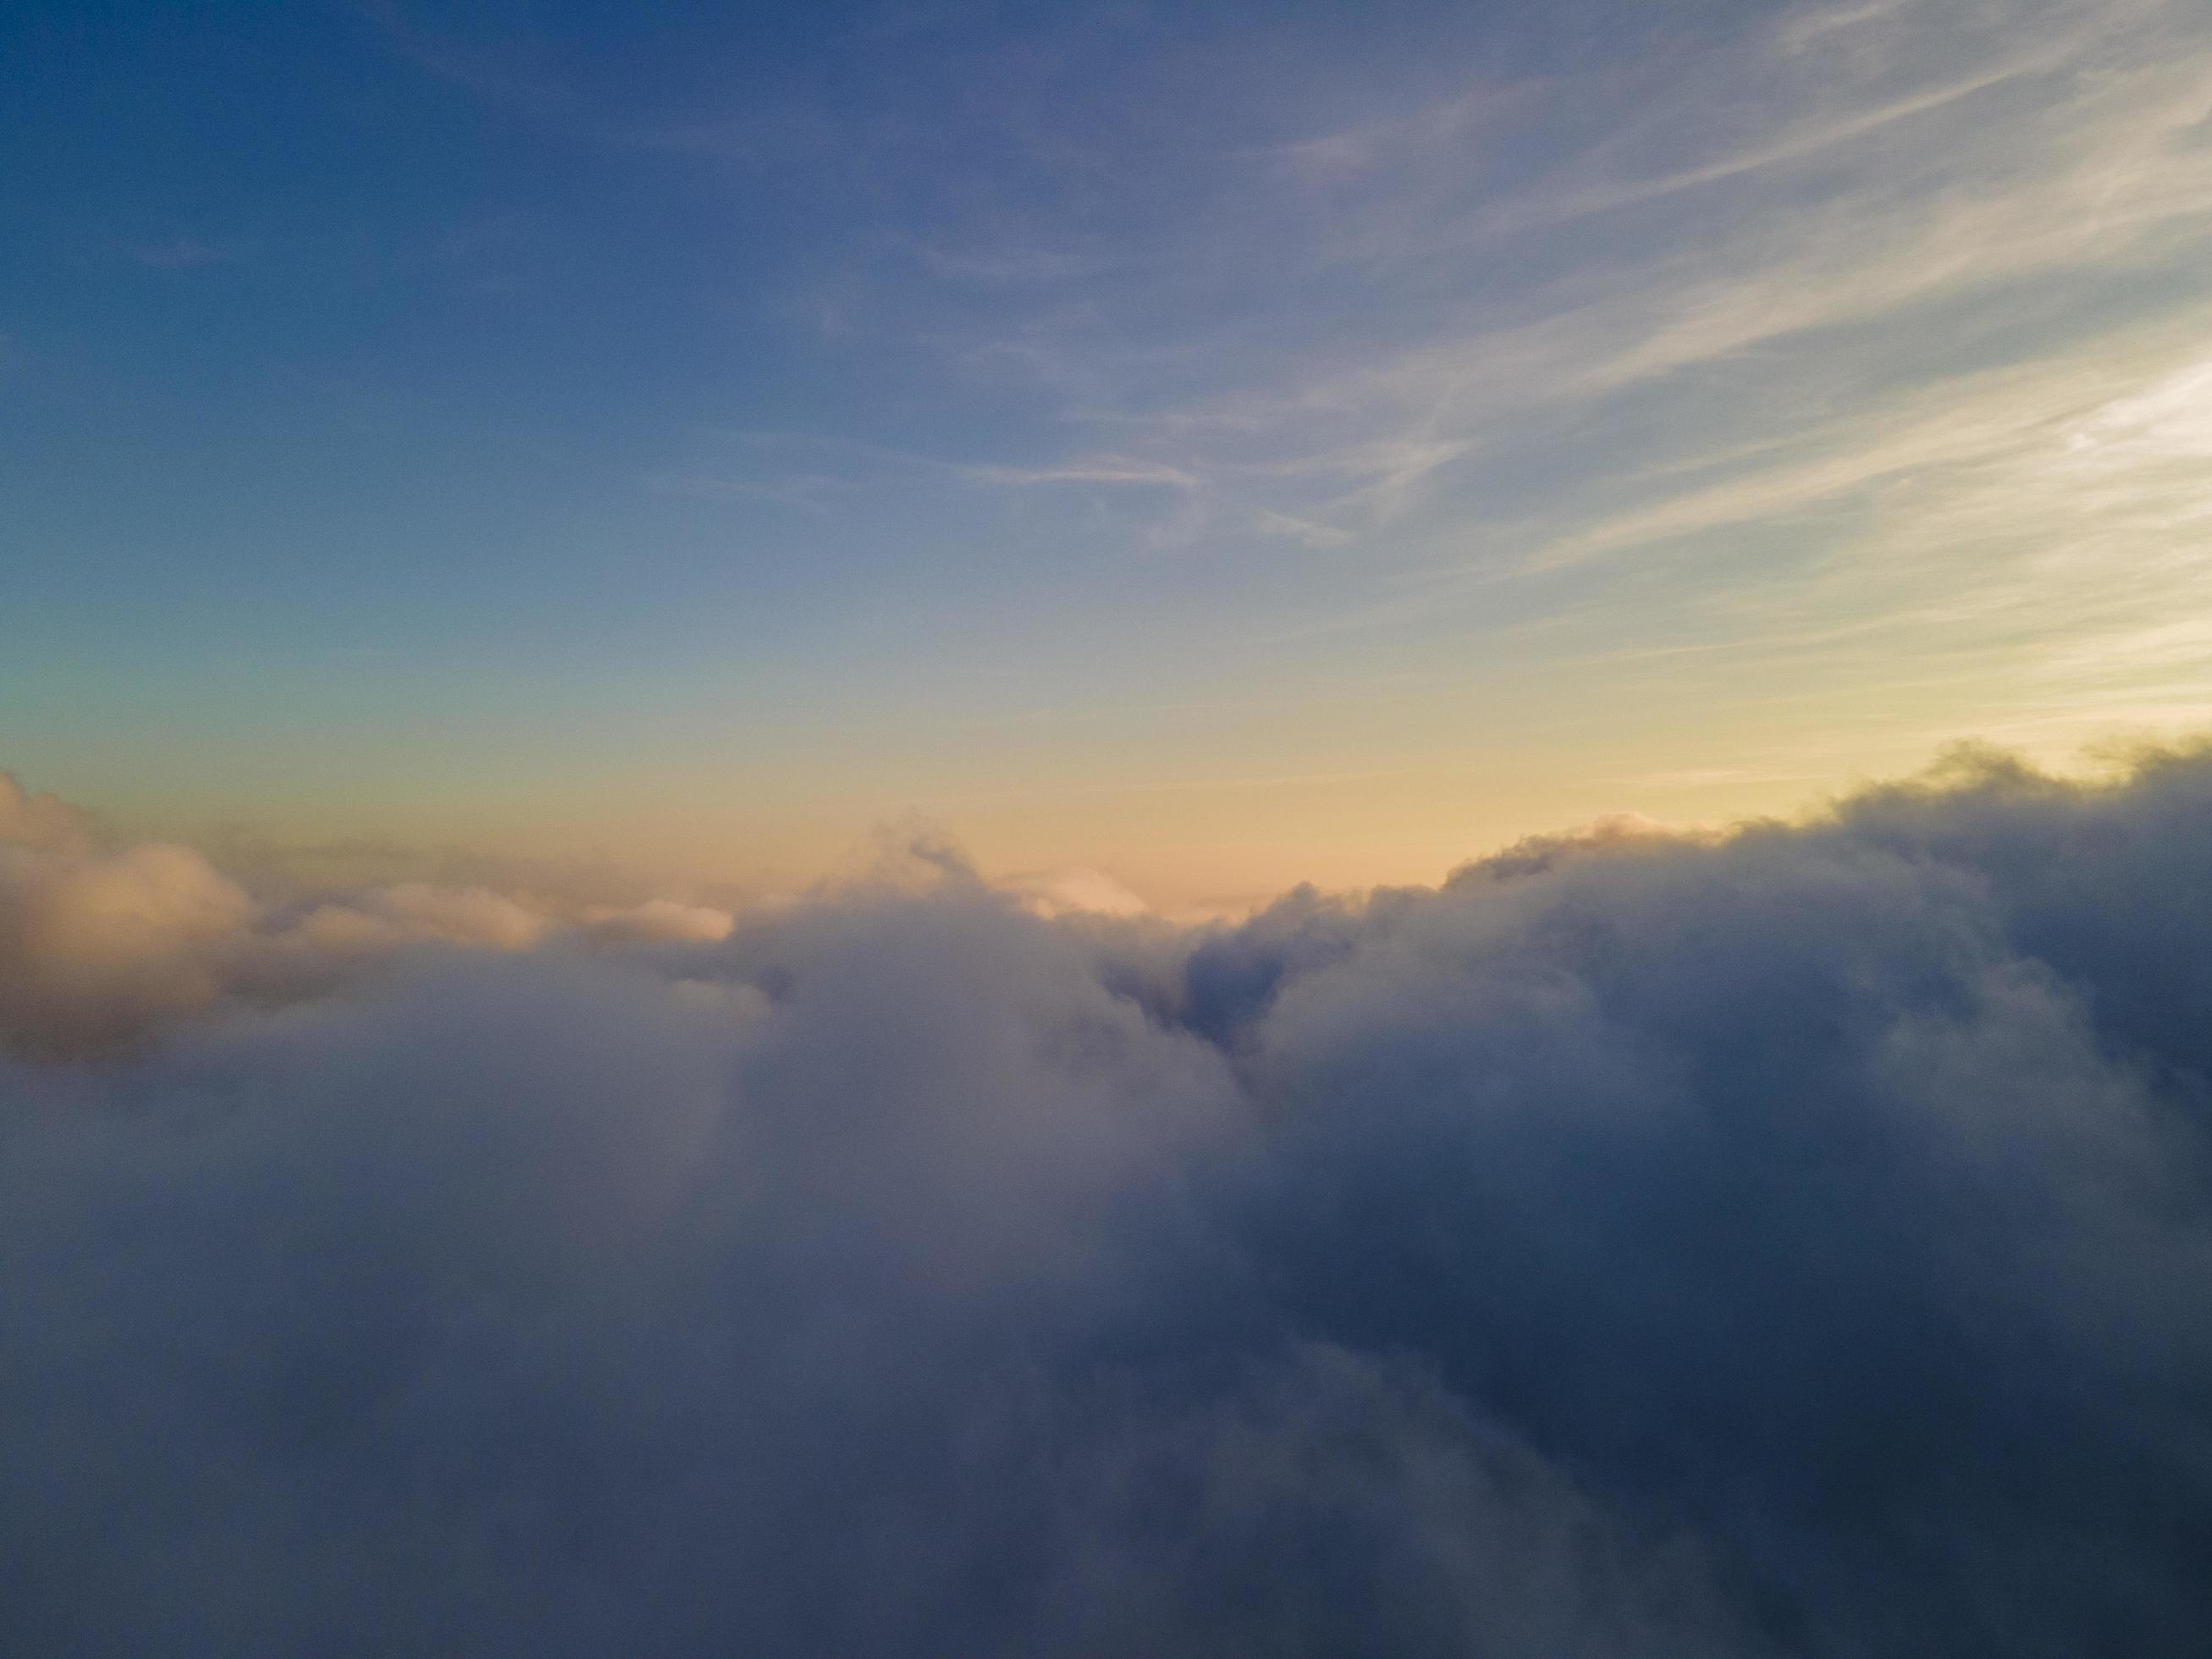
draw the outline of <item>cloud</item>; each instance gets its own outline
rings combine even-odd
[[[531,868],[513,871],[506,890],[477,879],[403,879],[304,890],[265,848],[240,842],[246,876],[225,874],[194,848],[160,842],[112,847],[89,817],[50,794],[27,793],[12,775],[0,770],[0,1047],[49,1059],[118,1052],[191,1015],[271,1007],[330,994],[425,948],[519,951],[547,943],[599,947],[720,939],[731,927],[728,910],[661,896],[616,903],[598,896],[613,880],[601,872]]]
[[[1856,640],[1926,633],[1939,612],[1984,670],[1937,713],[1944,730],[2011,728],[2044,749],[2070,742],[2064,709],[2108,697],[2113,718],[2202,722],[2207,706],[2160,671],[2132,672],[2128,641],[2203,598],[2189,534],[2203,507],[2185,406],[2131,441],[2094,425],[2101,409],[2159,422],[2142,398],[2197,398],[2212,226],[2212,40],[2203,9],[2166,0],[1996,0],[1972,6],[1888,3],[1605,10],[1610,27],[1536,30],[1523,18],[1429,19],[1390,46],[1255,26],[1130,64],[1045,30],[980,117],[998,154],[1018,149],[1039,171],[976,198],[945,199],[909,177],[915,215],[887,226],[876,327],[942,349],[959,374],[1028,394],[995,454],[967,456],[967,480],[1097,484],[1097,520],[1128,540],[1188,539],[1239,580],[1342,548],[1330,626],[1388,631],[1418,653],[1440,629],[1488,638],[1535,608],[1590,635],[1728,638],[1735,654],[1808,661],[1843,696],[1875,696]],[[1070,131],[1063,66],[1092,59],[1130,130]],[[1013,248],[1111,255],[1038,261],[984,295],[949,274]],[[2082,639],[2106,641],[2089,690],[2046,696],[2046,672],[2083,671]],[[918,282],[911,248],[925,239],[943,282]],[[1218,82],[1218,96],[1193,109],[1182,73]]]
[[[395,56],[425,75],[498,108],[542,119],[567,115],[574,103],[572,93],[549,62],[546,42],[528,33],[502,37],[487,31],[472,35],[417,23],[402,6],[382,0],[362,0],[355,9]]]
[[[411,881],[371,891],[351,903],[319,906],[301,921],[301,931],[333,940],[387,943],[424,938],[504,949],[522,949],[538,942],[551,927],[551,919],[503,895],[482,887],[452,888]]]
[[[33,850],[52,852],[71,851],[89,846],[93,837],[93,824],[88,815],[49,793],[29,793],[12,773],[0,769],[0,844]]]
[[[1012,877],[999,884],[1000,889],[1015,896],[1031,913],[1048,918],[1073,913],[1128,917],[1149,914],[1150,908],[1141,896],[1105,872],[1086,866]]]
[[[1185,489],[1196,481],[1183,471],[1165,464],[1109,455],[1079,457],[1060,465],[1030,468],[994,465],[968,467],[963,471],[981,483],[1021,487],[1044,484],[1127,484]]]
[[[221,994],[228,952],[252,912],[246,896],[187,848],[143,845],[112,858],[88,859],[0,848],[0,1036],[29,1048],[72,1049],[118,1038],[166,1017],[198,1010]]]
[[[2212,1614],[2201,1565],[2212,1538],[2212,750],[2146,752],[2102,781],[2064,782],[1985,750],[1809,819],[1687,837],[1630,818],[1509,849],[1430,888],[1337,898],[1303,889],[1237,926],[1034,912],[928,835],[904,836],[878,877],[733,918],[673,905],[561,917],[488,890],[389,888],[265,902],[181,848],[96,849],[12,786],[0,983],[19,988],[0,1063],[0,1259],[11,1314],[0,1383],[0,1645],[15,1651],[1338,1652],[1638,1655],[2191,1654]],[[406,935],[366,970],[255,1002],[245,960],[336,959],[308,923],[337,913]],[[159,1016],[138,1047],[67,1059],[41,1019],[137,997]]]

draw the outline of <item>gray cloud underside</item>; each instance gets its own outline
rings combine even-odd
[[[92,973],[94,1057],[0,1059],[0,1650],[28,1654],[753,1653],[2200,1654],[2212,1614],[2212,755],[2159,756],[2118,785],[2068,786],[1990,759],[1847,801],[1829,818],[1696,843],[1642,833],[1531,843],[1427,890],[1342,902],[1302,892],[1235,928],[1030,915],[953,866],[926,892],[860,890],[738,921],[726,938],[411,944],[374,972],[140,1001],[141,1047],[114,1052],[114,981]],[[275,926],[173,869],[138,872],[62,933],[41,880],[105,867],[63,809],[12,791],[5,807],[18,1048],[68,1011],[41,940],[112,942],[131,895],[186,893],[190,960],[221,981],[223,930]]]

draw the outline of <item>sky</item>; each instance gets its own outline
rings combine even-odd
[[[1570,3],[1428,6],[13,5],[0,21],[0,763],[134,834],[264,850],[599,861],[689,893],[788,893],[918,823],[1006,879],[1083,878],[1173,914],[1246,908],[1289,885],[1422,882],[1524,835],[1622,813],[1687,826],[1790,811],[1978,738],[2060,765],[2102,744],[2185,734],[2212,714],[2212,15],[2193,0],[1844,0],[1832,4]]]
[[[329,1659],[428,1654],[1501,1659],[2198,1659],[2212,1640],[2212,80],[2206,0],[1505,0],[1441,5],[214,4],[0,6],[0,1654]]]

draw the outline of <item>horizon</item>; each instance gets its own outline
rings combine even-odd
[[[148,833],[0,768],[0,840],[111,860],[148,848],[189,858],[196,875],[219,879],[273,915],[404,889],[459,903],[478,895],[522,906],[533,920],[527,936],[510,935],[500,917],[484,934],[430,928],[423,939],[498,948],[532,945],[586,914],[632,915],[665,905],[684,938],[688,918],[714,917],[718,925],[877,890],[921,893],[942,882],[968,883],[1041,919],[1146,920],[1187,931],[1236,927],[1306,894],[1331,903],[1364,903],[1381,896],[1442,889],[1469,872],[1569,849],[1601,850],[1610,847],[1711,848],[1759,834],[1812,832],[1839,824],[1866,803],[1899,795],[1935,794],[2006,782],[2092,794],[2124,788],[2145,769],[2188,763],[2212,749],[2212,730],[2164,740],[2114,736],[2084,749],[2069,766],[2044,766],[2029,755],[1970,738],[1948,744],[1921,766],[1890,776],[1852,778],[1784,809],[1710,822],[1668,822],[1630,811],[1540,828],[1468,850],[1424,878],[1333,885],[1308,879],[1176,906],[1160,906],[1095,866],[999,870],[981,864],[951,829],[913,813],[882,823],[823,861],[810,880],[781,888],[656,874],[605,854],[538,858],[462,845],[418,846],[374,833],[319,843],[276,842],[234,823],[176,837]]]

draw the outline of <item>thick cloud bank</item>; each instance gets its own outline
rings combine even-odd
[[[1235,928],[1031,914],[953,867],[927,892],[861,889],[727,924],[682,907],[559,917],[497,893],[391,889],[274,907],[179,848],[109,849],[56,802],[0,793],[0,1651],[29,1654],[763,1654],[2200,1655],[2212,1631],[2212,756],[2158,757],[2123,783],[2084,788],[1989,760],[1850,801],[1821,822],[1696,843],[1637,833],[1528,844],[1428,890],[1342,903],[1302,892]]]

